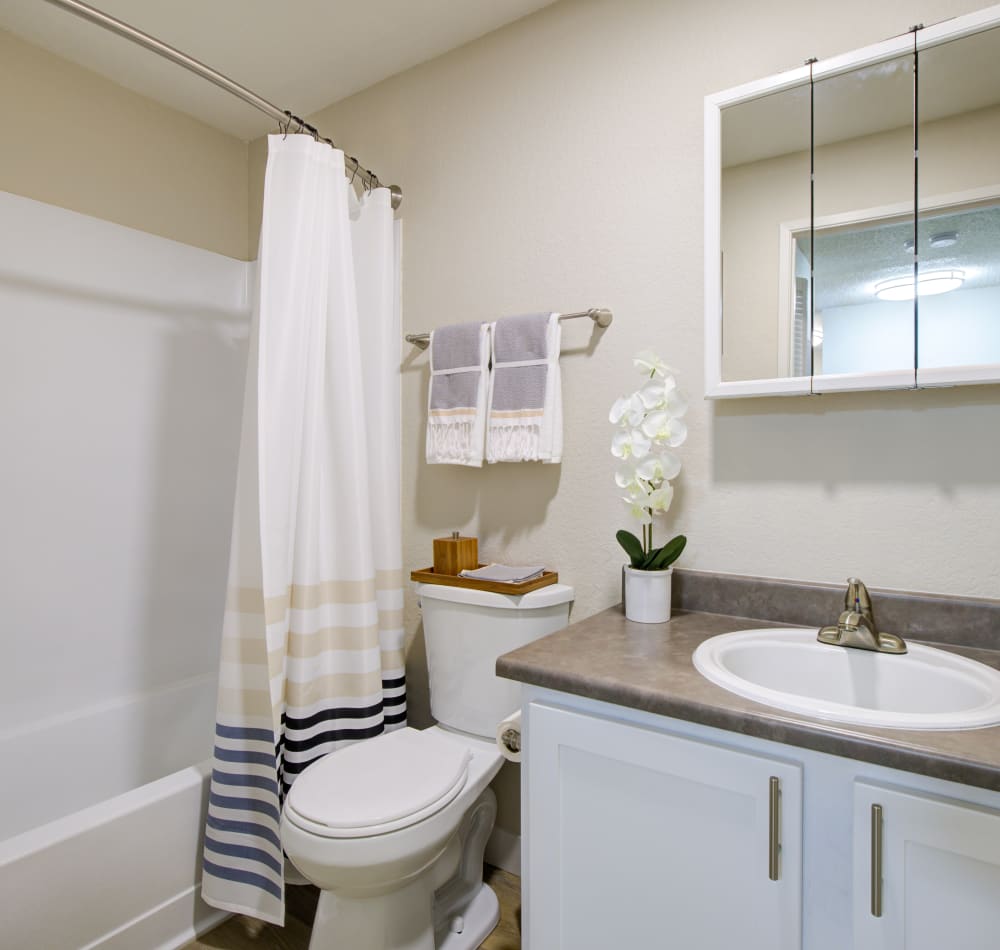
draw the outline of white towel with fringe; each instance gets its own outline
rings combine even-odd
[[[559,363],[561,332],[558,313],[542,313],[503,318],[492,324],[492,372],[490,378],[489,409],[486,443],[486,455],[489,462],[540,461],[546,463],[560,463],[563,444],[561,382]]]
[[[490,350],[488,324],[467,323],[441,328],[430,333],[430,359],[431,377],[428,395],[428,417],[425,452],[427,464],[455,464],[476,467],[482,467],[488,386],[488,373]]]

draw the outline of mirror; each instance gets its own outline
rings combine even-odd
[[[722,156],[721,161],[722,374],[723,380],[749,380],[810,375],[805,330],[809,307],[810,125],[810,91],[808,85],[800,85],[723,109],[721,117]],[[795,222],[805,229],[806,241],[790,264],[791,249],[783,248],[778,234],[784,222]],[[799,334],[794,343],[786,306],[778,302],[783,288],[792,283],[795,299],[791,306]],[[782,307],[786,312],[783,328],[775,316]]]
[[[913,270],[912,241],[914,228],[913,153],[913,56],[912,52],[815,81],[814,95],[814,288],[812,338],[814,377],[880,374],[882,385],[914,386],[914,317],[912,301],[884,297],[883,284],[901,275],[912,283]]]
[[[918,365],[928,380],[946,377],[948,368],[1000,363],[1000,28],[994,28],[932,47],[920,54],[918,221]]]
[[[1000,87],[1000,8],[992,8],[706,98],[706,386],[709,397],[822,392],[1000,381]]]

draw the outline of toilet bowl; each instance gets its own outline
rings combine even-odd
[[[503,761],[494,739],[496,723],[520,706],[519,685],[494,676],[495,657],[566,625],[573,590],[560,584],[519,596],[419,584],[427,650],[432,713],[439,724],[423,731],[404,727],[320,758],[301,773],[286,797],[281,819],[282,847],[299,872],[322,890],[309,950],[475,950],[500,918],[497,898],[482,879],[483,854],[496,817],[496,799],[489,785]]]

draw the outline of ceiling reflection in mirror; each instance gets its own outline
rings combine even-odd
[[[931,368],[1000,363],[1000,28],[994,28],[921,51],[920,58],[918,222],[918,366]],[[914,293],[911,278],[908,291]]]
[[[810,213],[810,98],[807,84],[724,108],[721,113],[722,371],[723,380],[767,379],[779,376],[800,376],[810,374],[804,322],[800,321],[800,336],[793,347],[790,329],[782,334],[776,316],[783,286],[791,285],[795,299],[790,306],[805,318],[809,304],[809,258],[791,260],[790,253],[782,253],[778,230],[783,222],[795,222],[808,228]]]

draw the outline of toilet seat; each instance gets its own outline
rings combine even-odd
[[[407,727],[349,747],[328,755],[310,765],[294,783],[286,799],[284,810],[286,818],[302,830],[327,838],[354,838],[374,836],[406,828],[438,812],[457,796],[466,783],[471,751],[428,730],[420,731]]]

